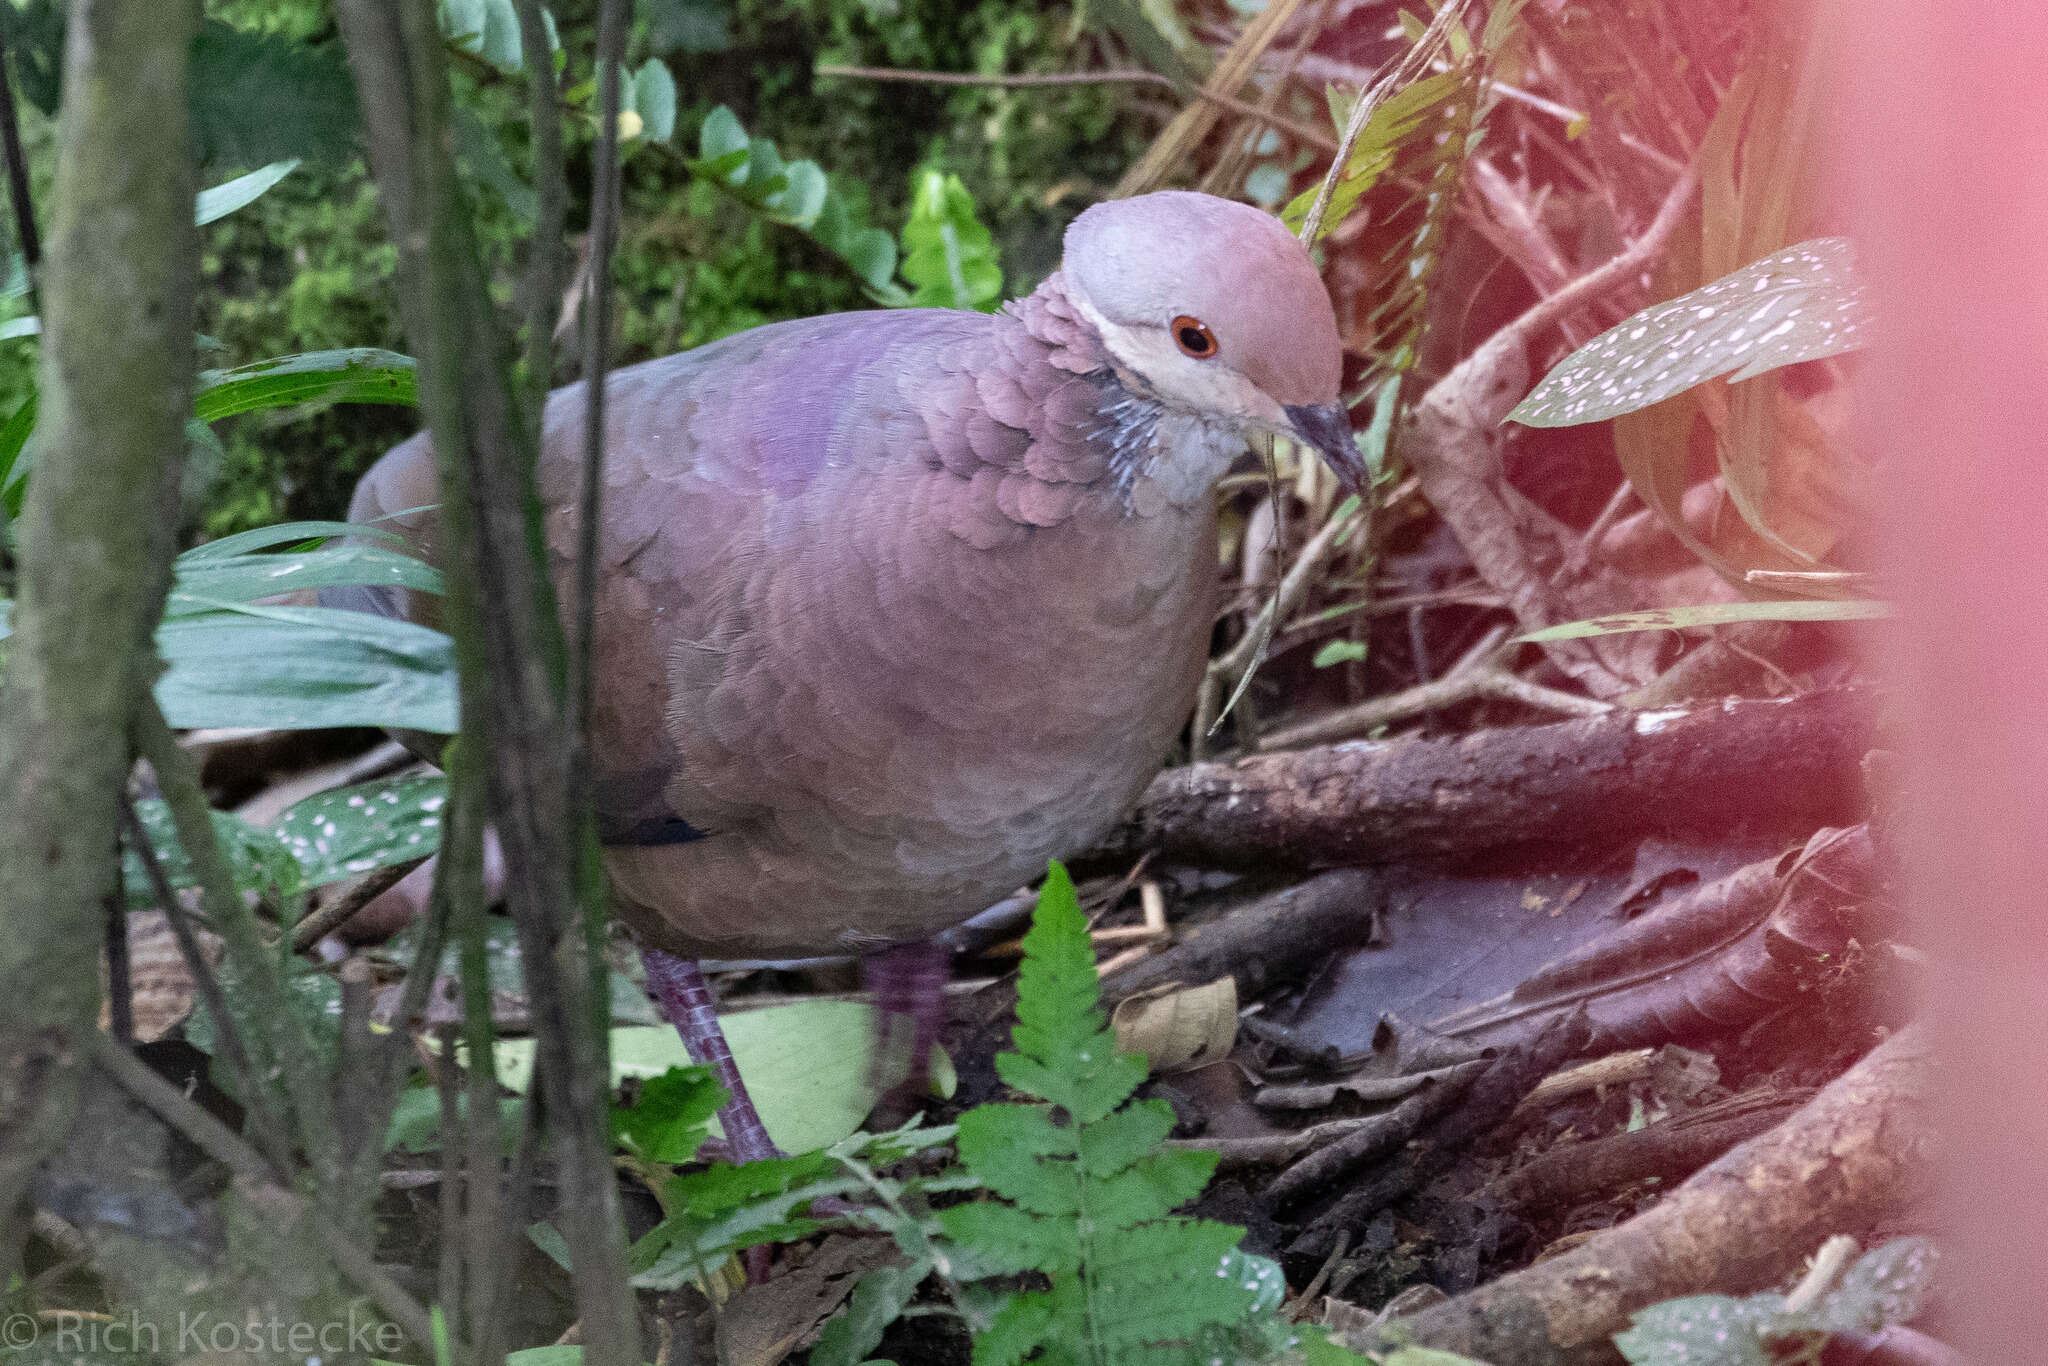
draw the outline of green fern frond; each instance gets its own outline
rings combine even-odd
[[[1118,1053],[1103,1011],[1086,922],[1066,871],[1054,864],[1024,945],[1014,1052],[997,1058],[998,1073],[1037,1104],[985,1105],[962,1116],[957,1138],[960,1160],[993,1197],[941,1211],[934,1218],[946,1238],[963,1250],[954,1274],[986,1276],[1037,1272],[1050,1288],[1011,1294],[996,1303],[975,1336],[974,1366],[1008,1366],[1024,1361],[1095,1366],[1143,1360],[1186,1362],[1197,1343],[1226,1340],[1243,1324],[1261,1289],[1235,1250],[1244,1231],[1224,1224],[1172,1216],[1171,1211],[1200,1194],[1215,1169],[1215,1154],[1163,1147],[1174,1117],[1165,1102],[1130,1100],[1146,1073],[1142,1059]]]

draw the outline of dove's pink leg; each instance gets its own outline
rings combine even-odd
[[[718,1020],[711,991],[696,963],[650,948],[642,953],[647,981],[666,1018],[676,1028],[692,1058],[711,1069],[729,1098],[717,1114],[725,1133],[733,1162],[743,1162],[784,1156],[770,1138],[748,1094]]]
[[[877,1004],[878,1060],[895,1052],[888,1045],[896,1038],[900,1016],[908,1019],[910,1071],[892,1098],[905,1103],[904,1109],[925,1091],[931,1049],[936,1045],[944,1016],[944,990],[951,973],[951,951],[943,945],[929,940],[892,946],[863,958],[863,974]]]

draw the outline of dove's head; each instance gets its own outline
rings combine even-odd
[[[1065,233],[1062,275],[1067,293],[1094,325],[1121,373],[1162,404],[1249,431],[1266,431],[1316,448],[1346,485],[1357,491],[1366,475],[1340,396],[1342,354],[1331,301],[1306,250],[1278,219],[1253,207],[1199,193],[1168,191],[1098,204],[1082,213]]]

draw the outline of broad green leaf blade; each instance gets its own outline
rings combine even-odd
[[[1782,1296],[1739,1299],[1718,1295],[1701,1295],[1657,1303],[1632,1315],[1632,1327],[1614,1335],[1613,1342],[1632,1366],[1668,1366],[1672,1363],[1693,1363],[1697,1366],[1772,1366],[1775,1356],[1762,1338],[1778,1312],[1775,1305],[1762,1302],[1767,1299],[1782,1304]]]
[[[316,401],[412,405],[417,403],[416,362],[409,357],[376,348],[349,348],[283,356],[227,370],[202,372],[194,402],[195,415],[206,422],[258,409],[293,406]]]
[[[1864,288],[1854,274],[1852,248],[1846,238],[1815,238],[1778,251],[1679,298],[1646,309],[1598,336],[1558,364],[1508,418],[1535,427],[1565,426],[1602,420],[1640,409],[1730,371],[1738,382],[1789,364],[1845,353],[1864,344],[1869,313]]]
[[[358,726],[398,727],[448,735],[459,728],[453,643],[442,633],[410,623],[336,609],[239,606],[222,602],[223,610],[168,619],[157,630],[157,647],[168,667],[155,692],[170,724],[180,728],[233,727],[300,729]]]
[[[200,226],[212,223],[255,201],[301,164],[298,158],[277,161],[220,185],[199,192],[195,201],[195,223]]]
[[[1876,619],[1890,616],[1890,604],[1871,600],[1805,600],[1723,603],[1656,609],[1610,615],[1544,628],[1515,638],[1520,642],[1545,642],[1659,629],[1679,630],[1757,620],[1800,621],[1835,621]]]
[[[338,537],[360,537],[367,536],[396,540],[395,534],[374,524],[356,524],[340,521],[306,520],[251,529],[196,546],[180,554],[177,560],[178,567],[240,556],[282,545],[323,540]]]
[[[808,1153],[828,1146],[855,1132],[882,1092],[901,1075],[870,1076],[876,1035],[872,1008],[864,1003],[820,1000],[724,1015],[719,1018],[769,1136],[787,1153]],[[672,1026],[617,1027],[610,1034],[614,1084],[628,1077],[651,1078],[692,1062]],[[529,1039],[500,1041],[495,1066],[500,1082],[510,1089],[523,1091],[531,1077],[534,1044]],[[952,1067],[942,1051],[934,1050],[931,1061],[934,1084],[944,1092],[952,1087]]]
[[[302,868],[306,884],[316,886],[356,876],[390,864],[422,857],[438,849],[448,784],[444,774],[425,774],[347,786],[318,793],[293,805],[279,818],[273,833]]]
[[[223,601],[246,603],[303,590],[346,585],[374,585],[440,594],[443,584],[438,571],[414,557],[374,546],[347,544],[296,554],[254,554],[179,560],[165,613],[173,616],[216,610],[213,604]]]
[[[204,21],[191,47],[189,99],[195,162],[211,167],[256,167],[300,156],[339,169],[359,154],[360,117],[354,86],[338,42],[314,42],[283,32],[259,32],[210,18]]]

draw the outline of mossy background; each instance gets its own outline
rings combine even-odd
[[[621,242],[615,263],[619,364],[668,353],[776,319],[872,306],[847,268],[799,232],[767,223],[690,176],[683,164],[710,109],[728,104],[752,134],[771,138],[786,157],[819,161],[840,193],[874,225],[899,234],[917,170],[933,165],[961,176],[998,245],[1007,295],[1027,290],[1057,263],[1059,234],[1072,215],[1106,190],[1158,125],[1126,91],[1113,87],[1028,89],[916,86],[814,77],[818,62],[990,73],[1061,71],[1079,66],[1077,46],[1101,40],[1076,26],[1073,9],[1003,0],[638,0],[627,61],[665,60],[680,90],[673,148],[628,147]],[[258,201],[204,230],[200,330],[220,345],[203,363],[226,367],[285,353],[345,346],[405,347],[395,311],[395,259],[366,170],[350,144],[326,135],[336,154],[311,159]],[[181,521],[188,541],[288,518],[338,516],[360,471],[416,424],[411,410],[339,405],[324,410],[258,414],[217,425],[218,448],[195,447]],[[531,220],[524,80],[475,63],[459,68],[459,103],[469,126],[458,150],[480,206],[480,226],[501,299],[512,301]],[[338,38],[325,0],[208,0],[207,18],[339,57]],[[551,4],[570,61],[564,87],[590,79],[595,0]],[[568,119],[571,262],[588,219],[590,120]],[[48,204],[55,127],[26,89],[21,108],[38,204]],[[0,412],[11,412],[32,384],[36,341],[0,340]],[[254,167],[254,160],[213,157],[201,175],[211,185]],[[576,346],[558,349],[557,381],[575,378]]]

